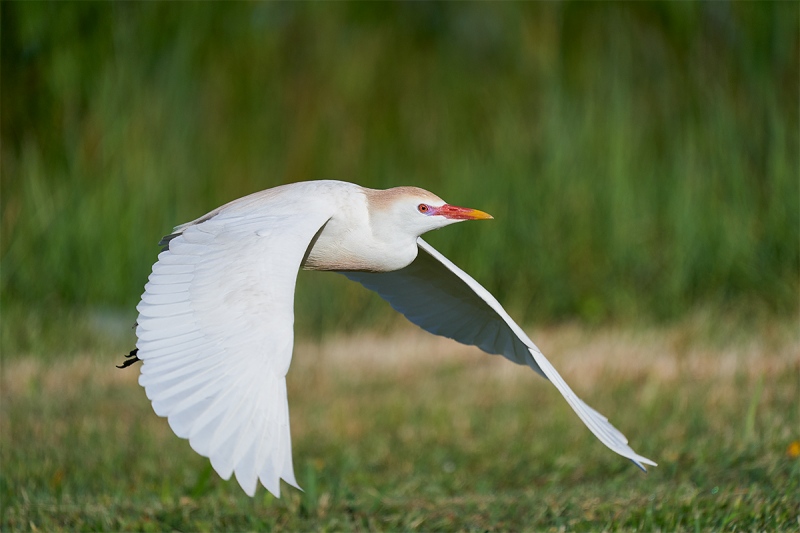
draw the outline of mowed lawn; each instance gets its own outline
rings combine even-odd
[[[42,359],[4,353],[0,413],[2,531],[117,530],[174,531],[269,530],[689,530],[798,530],[800,523],[800,341],[795,320],[749,327],[699,320],[668,328],[603,329],[563,326],[531,331],[534,339],[580,396],[605,415],[629,438],[635,450],[660,464],[645,474],[601,445],[576,417],[554,387],[528,369],[410,328],[385,336],[365,334],[313,343],[299,339],[289,379],[295,470],[304,493],[284,484],[280,500],[261,489],[249,499],[233,480],[225,482],[154,414],[137,381],[138,369],[116,370],[122,353],[97,353]]]

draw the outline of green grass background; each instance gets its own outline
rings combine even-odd
[[[281,183],[313,179],[339,179],[379,188],[412,184],[430,189],[452,203],[477,207],[496,215],[492,223],[464,224],[430,235],[430,240],[496,294],[522,321],[674,319],[697,306],[781,315],[797,313],[800,270],[800,192],[798,182],[798,3],[419,3],[415,4],[321,3],[137,3],[3,2],[2,7],[2,226],[0,284],[6,319],[27,325],[6,328],[2,342],[13,351],[32,351],[43,334],[19,334],[76,310],[102,314],[118,309],[130,320],[163,234],[231,199]],[[298,319],[301,333],[387,321],[392,311],[361,289],[333,276],[306,276],[300,284]]]
[[[800,283],[800,6],[797,2],[263,3],[0,2],[0,349],[3,383],[0,410],[0,528],[86,530],[641,529],[645,530],[790,529],[798,524],[800,465],[785,449],[800,438],[800,368],[790,362],[797,350]],[[457,225],[429,235],[429,241],[487,286],[523,325],[575,323],[601,337],[608,328],[668,328],[639,352],[671,345],[679,378],[663,381],[654,370],[624,377],[607,369],[585,396],[662,465],[646,477],[596,444],[540,378],[512,386],[482,376],[482,359],[351,379],[346,366],[322,377],[309,363],[290,373],[296,467],[305,494],[289,490],[279,502],[261,493],[252,501],[217,476],[153,414],[132,373],[117,373],[108,362],[134,345],[135,307],[164,233],[230,200],[277,184],[312,179],[340,179],[378,188],[412,184],[428,188],[452,203],[489,211],[495,221]],[[331,332],[403,328],[382,300],[335,274],[300,272],[296,308],[299,340]],[[684,354],[711,342],[703,378]],[[739,369],[725,378],[714,375],[717,358]],[[625,334],[618,347],[640,347]]]

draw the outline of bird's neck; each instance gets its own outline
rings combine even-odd
[[[333,217],[320,231],[309,247],[302,267],[309,270],[359,271],[384,272],[398,270],[410,264],[416,257],[418,250],[415,237],[394,231],[390,223],[370,215],[366,210],[352,210]]]

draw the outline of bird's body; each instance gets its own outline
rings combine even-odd
[[[154,267],[138,308],[137,351],[143,363],[140,379],[157,414],[167,417],[177,436],[188,438],[195,451],[210,458],[215,470],[226,480],[234,471],[242,488],[252,496],[259,479],[269,491],[278,496],[280,478],[297,487],[293,472],[285,378],[291,359],[293,343],[293,299],[297,269],[338,271],[378,293],[407,318],[424,329],[528,365],[554,383],[579,416],[603,443],[640,466],[654,463],[630,450],[623,435],[583,402],[569,388],[533,343],[484,288],[418,237],[424,233],[462,220],[492,218],[477,210],[451,206],[428,191],[408,186],[379,191],[335,180],[287,184],[236,200],[178,228],[161,242],[166,245]]]

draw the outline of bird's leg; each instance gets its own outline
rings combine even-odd
[[[125,356],[126,358],[122,365],[115,365],[121,369],[130,366],[136,362],[142,360],[137,357],[138,349],[137,347],[136,349],[132,350],[129,354]]]

